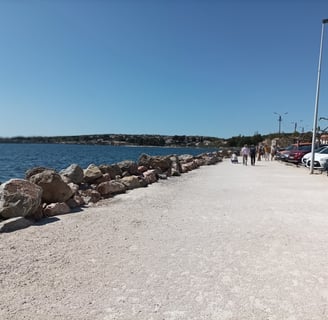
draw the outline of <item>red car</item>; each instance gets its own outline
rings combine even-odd
[[[278,160],[284,161],[288,161],[289,154],[293,151],[297,151],[298,150],[302,147],[305,146],[310,146],[311,148],[311,143],[303,142],[302,143],[289,145],[289,146],[284,149],[280,150],[276,153],[275,159]]]
[[[304,155],[310,152],[311,152],[311,145],[303,145],[298,147],[298,149],[292,150],[291,150],[287,157],[287,162],[289,162],[297,164],[301,163],[301,160]]]

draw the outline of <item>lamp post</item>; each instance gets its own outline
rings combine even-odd
[[[290,123],[294,125],[294,133],[298,132],[297,131],[297,122],[292,122]]]
[[[282,115],[276,112],[273,113],[277,115],[278,115],[278,119],[279,125],[278,130],[279,136],[281,132],[281,125],[282,119]],[[288,114],[288,112],[285,112],[284,115]]]
[[[294,133],[298,132],[297,131],[298,124],[301,123],[302,123],[303,120],[299,120],[299,123],[296,121],[294,122],[292,122],[290,123],[294,125]]]
[[[316,90],[315,107],[313,124],[312,139],[312,143],[311,152],[312,150],[311,159],[310,170],[310,174],[313,174],[314,168],[314,157],[315,159],[314,151],[316,136],[317,131],[318,113],[318,105],[319,101],[320,85],[321,65],[322,61],[323,41],[324,37],[324,28],[326,23],[328,23],[328,19],[327,19],[322,20],[321,38],[320,42],[319,61],[318,66],[317,83]]]

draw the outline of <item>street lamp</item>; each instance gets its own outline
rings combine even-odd
[[[324,30],[325,24],[328,23],[328,19],[326,19],[322,20],[321,38],[320,42],[319,61],[318,66],[317,83],[316,90],[315,107],[313,124],[312,141],[312,146],[311,151],[312,149],[311,159],[310,170],[310,174],[313,174],[314,168],[314,151],[316,136],[317,131],[318,113],[319,94],[320,92],[320,80],[321,70],[322,56],[323,46]]]
[[[292,122],[290,123],[294,125],[294,133],[298,132],[297,131],[298,123],[296,120],[295,122]],[[302,123],[302,120],[299,120],[299,123]]]
[[[282,115],[276,112],[273,113],[277,115],[278,115],[278,119],[279,125],[278,129],[279,135],[281,133],[281,129]],[[284,115],[288,114],[288,112],[285,112]]]
[[[298,132],[297,131],[297,122],[292,122],[290,123],[294,125],[294,133]]]

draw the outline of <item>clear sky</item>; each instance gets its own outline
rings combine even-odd
[[[322,19],[328,18],[328,0],[322,0],[144,0],[20,0],[0,0],[0,136],[45,136],[120,133],[132,134],[199,135],[226,138],[238,135],[266,134],[279,131],[278,113],[282,115],[281,131],[293,132],[295,122],[306,131],[311,131],[313,121]],[[328,117],[328,29],[323,48],[319,117]],[[328,121],[321,120],[320,127],[328,127]]]

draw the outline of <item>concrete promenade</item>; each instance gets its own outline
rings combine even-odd
[[[203,167],[189,173],[114,197],[103,204],[77,213],[50,219],[45,223],[9,233],[0,233],[0,319],[7,320],[31,319],[36,320],[225,320],[311,320],[328,319],[328,216],[327,203],[328,177],[324,174],[309,175],[306,169],[263,160],[254,166],[232,165],[228,159],[214,166]]]

